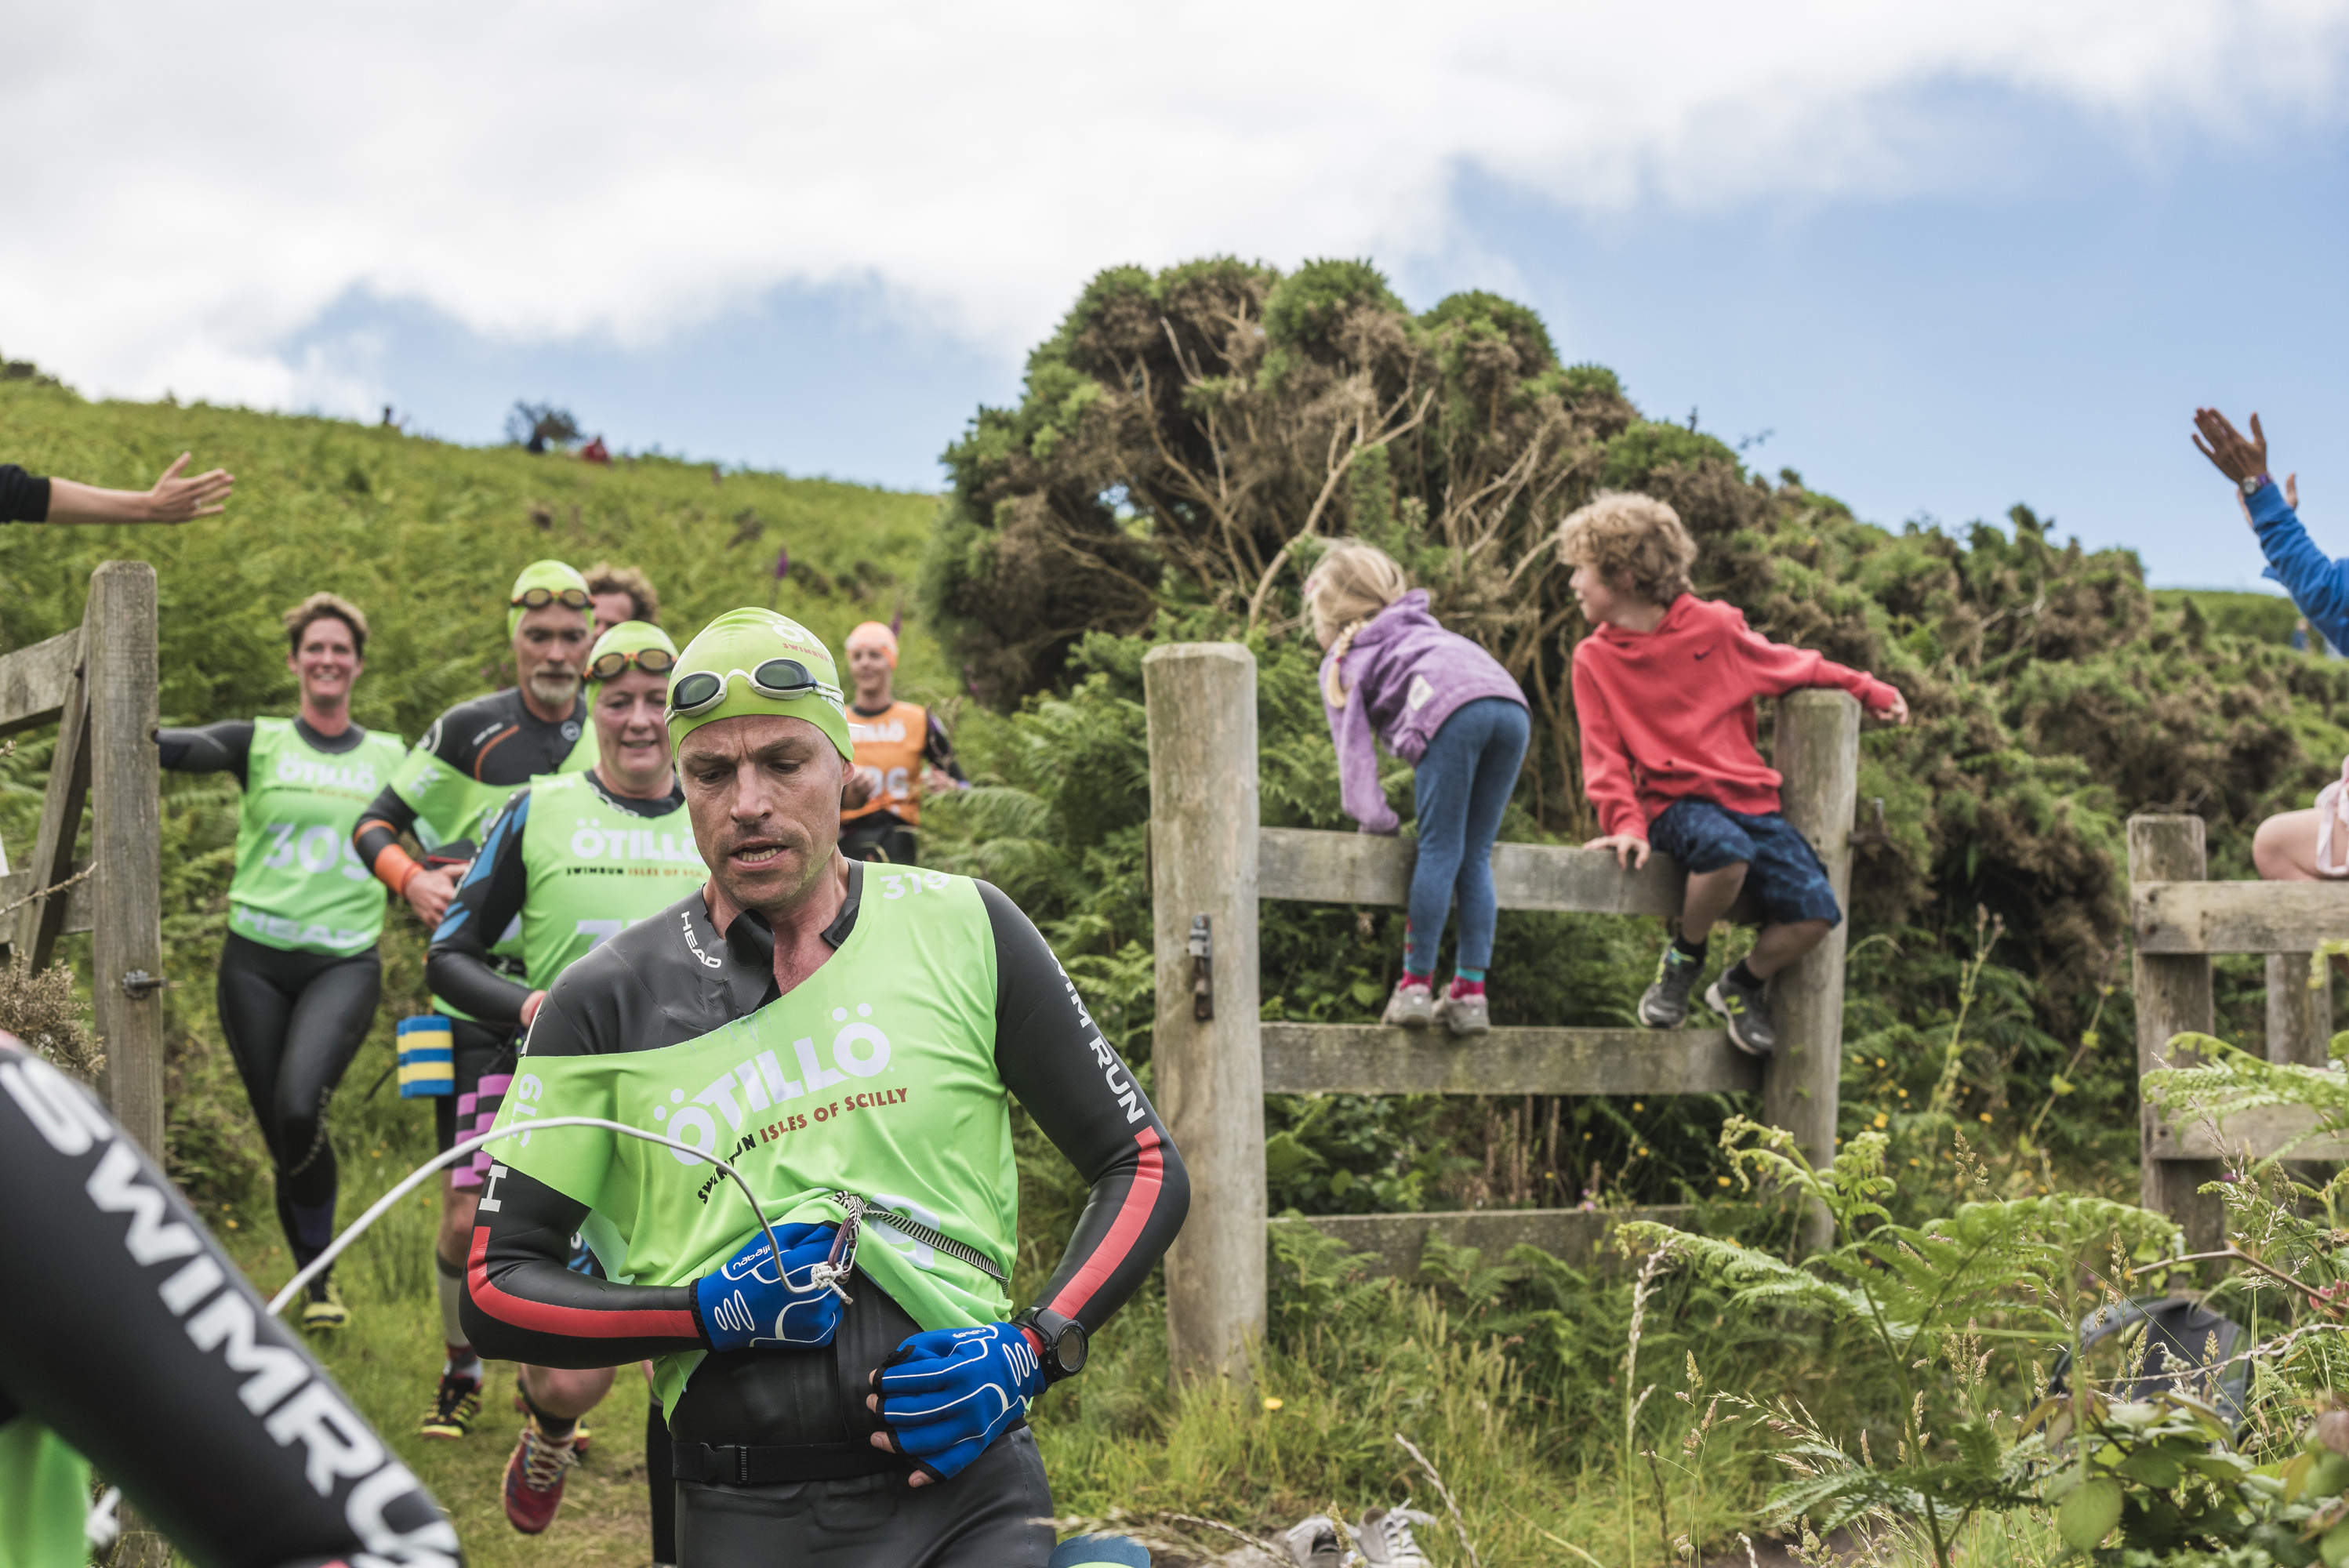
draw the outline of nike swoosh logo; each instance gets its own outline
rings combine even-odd
[[[1698,652],[1694,655],[1694,658],[1699,661],[1705,659],[1713,650],[1709,648]]]

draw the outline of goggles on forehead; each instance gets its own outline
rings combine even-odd
[[[737,667],[723,674],[698,670],[674,681],[668,691],[667,712],[670,717],[691,717],[713,709],[724,700],[729,681],[739,676],[757,694],[776,700],[819,695],[836,704],[843,700],[838,688],[819,682],[802,662],[778,657],[763,661],[749,673]]]
[[[573,610],[585,611],[591,609],[592,602],[586,591],[575,588],[552,590],[542,586],[526,589],[510,600],[510,606],[529,610],[542,609],[556,603]]]
[[[609,651],[596,657],[588,667],[588,677],[599,681],[607,681],[617,677],[632,666],[647,673],[659,674],[671,670],[677,662],[677,655],[657,646],[634,651]]]

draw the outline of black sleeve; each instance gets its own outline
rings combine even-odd
[[[532,989],[499,974],[489,963],[490,950],[522,910],[527,895],[527,874],[523,854],[523,831],[528,818],[530,790],[518,791],[494,820],[429,945],[426,980],[434,994],[486,1022],[520,1025],[522,1008]]]
[[[191,772],[230,771],[242,788],[246,784],[248,762],[254,727],[251,720],[228,720],[196,728],[167,728],[157,731],[160,765],[166,770]]]
[[[1046,942],[1022,912],[997,888],[978,882],[993,927],[999,975],[996,1060],[1003,1082],[1089,1183],[1092,1191],[1061,1260],[1036,1305],[1081,1323],[1089,1334],[1096,1333],[1142,1283],[1180,1229],[1189,1203],[1188,1175],[1154,1109],[1093,1023]]]
[[[0,464],[0,521],[44,522],[47,519],[51,498],[49,479],[32,476],[19,465]]]
[[[926,726],[924,756],[927,761],[957,781],[965,783],[968,781],[954,754],[951,741],[943,725],[934,710],[926,709]]]
[[[393,786],[387,784],[361,813],[354,832],[354,844],[362,863],[372,870],[384,851],[397,846],[399,837],[412,829],[418,814],[414,807],[398,795]]]
[[[181,1554],[207,1568],[261,1568],[372,1557],[410,1568],[450,1568],[460,1561],[458,1538],[436,1504],[289,1329],[265,1313],[263,1301],[179,1193],[87,1090],[0,1034],[0,1254],[13,1261],[0,1290],[0,1385],[24,1410],[84,1455],[169,1537]]]
[[[688,1285],[657,1287],[621,1284],[569,1270],[572,1240],[590,1211],[529,1175],[492,1163],[479,1205],[470,1248],[461,1319],[473,1346],[492,1358],[556,1367],[595,1368],[708,1346]]]

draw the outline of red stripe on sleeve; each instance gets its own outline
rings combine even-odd
[[[490,1231],[487,1225],[474,1227],[467,1274],[467,1288],[475,1305],[493,1317],[523,1328],[571,1338],[667,1337],[698,1341],[701,1336],[691,1310],[628,1310],[601,1311],[533,1302],[501,1291],[488,1278],[485,1259]]]
[[[1163,1188],[1164,1164],[1160,1136],[1155,1130],[1145,1126],[1136,1136],[1142,1150],[1133,1181],[1110,1228],[1092,1255],[1048,1305],[1048,1309],[1063,1316],[1076,1317],[1093,1295],[1125,1261],[1152,1214]]]

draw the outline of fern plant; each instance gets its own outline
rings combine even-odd
[[[1779,1457],[1795,1474],[1773,1492],[1768,1510],[1779,1521],[1808,1520],[1824,1531],[1866,1518],[1914,1529],[1937,1568],[1949,1568],[1956,1542],[1974,1516],[2036,1503],[2056,1459],[2044,1428],[1998,1408],[1999,1389],[2025,1370],[2035,1384],[2034,1354],[2075,1343],[2085,1309],[2117,1296],[2112,1257],[2177,1253],[2179,1233],[2165,1217],[2103,1198],[2061,1195],[1974,1202],[1917,1225],[1899,1224],[1884,1204],[1897,1184],[1886,1168],[1886,1136],[1871,1130],[1849,1140],[1826,1169],[1816,1168],[1785,1131],[1733,1117],[1722,1139],[1741,1183],[1761,1182],[1823,1205],[1834,1221],[1836,1244],[1797,1264],[1730,1239],[1693,1235],[1654,1222],[1625,1223],[1619,1233],[1631,1248],[1670,1248],[1697,1272],[1732,1289],[1739,1307],[1804,1315],[1856,1326],[1878,1366],[1854,1371],[1855,1378],[1879,1377],[1897,1396],[1891,1453],[1878,1453],[1865,1428],[1849,1442],[1821,1430],[1801,1409],[1747,1404],[1783,1440]],[[1971,1167],[1986,1191],[1988,1172]],[[2002,1354],[2006,1378],[1992,1375]]]

